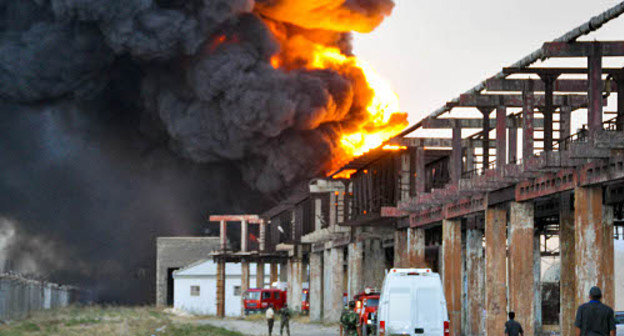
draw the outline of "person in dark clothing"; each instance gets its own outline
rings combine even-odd
[[[602,293],[599,287],[595,286],[591,288],[589,293],[590,301],[580,306],[577,311],[575,323],[576,331],[576,336],[615,336],[616,331],[614,310],[612,308],[604,304],[600,301],[602,297]]]
[[[516,321],[515,320],[515,312],[509,312],[508,317],[509,315],[509,319],[510,320],[505,323],[505,335],[508,336],[517,336],[521,335],[524,336],[524,334],[521,324]]]

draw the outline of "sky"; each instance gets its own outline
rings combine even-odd
[[[395,0],[396,4],[393,14],[371,34],[356,34],[354,43],[356,55],[373,64],[379,73],[389,81],[400,97],[402,110],[409,113],[410,124],[414,123],[459,95],[540,47],[542,43],[556,38],[620,2],[615,0],[444,0]],[[599,32],[582,39],[587,40],[599,39],[604,40],[622,39],[624,30],[624,15],[604,26]],[[583,65],[584,59],[564,60],[568,66]],[[548,60],[547,64],[563,65]],[[604,66],[612,66],[607,61]]]

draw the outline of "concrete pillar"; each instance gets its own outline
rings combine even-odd
[[[278,264],[274,262],[273,261],[270,265],[270,285],[274,285],[272,284],[278,281],[279,281],[278,266]]]
[[[505,106],[499,106],[496,110],[496,166],[500,171],[506,162],[507,148],[506,150],[507,142],[507,138],[506,134],[507,130],[507,111]]]
[[[290,258],[288,262],[288,296],[287,294],[288,303],[291,309],[296,312],[301,312],[302,293],[303,287],[302,281],[303,277],[303,264],[301,258]]]
[[[529,158],[533,155],[534,149],[534,110],[535,102],[533,88],[533,82],[529,80],[526,85],[523,91],[522,98],[523,96],[523,109],[522,113],[523,117],[523,152],[523,161],[526,163]]]
[[[603,102],[602,94],[604,87],[602,76],[602,49],[599,43],[595,43],[592,53],[588,57],[588,78],[589,82],[588,97],[589,102],[588,107],[588,113],[587,122],[590,134],[590,136],[603,129],[603,107],[602,100]]]
[[[533,263],[534,293],[534,317],[535,323],[534,327],[535,331],[535,335],[541,335],[542,325],[542,294],[541,287],[541,233],[536,231],[534,235],[533,254]]]
[[[279,269],[279,281],[282,282],[287,282],[288,280],[288,267],[287,263],[281,263]]]
[[[220,247],[222,251],[225,251],[227,247],[227,225],[226,221],[222,220],[220,222]]]
[[[462,135],[461,128],[458,122],[454,122],[452,130],[452,151],[450,163],[450,173],[451,179],[454,184],[459,184],[459,180],[461,179],[462,169],[462,156],[461,137]]]
[[[348,251],[348,294],[349,298],[353,297],[355,294],[360,293],[364,289],[363,278],[363,258],[364,260],[363,241],[356,241],[349,244]]]
[[[310,290],[309,294],[310,304],[310,320],[314,322],[318,322],[322,321],[323,293],[323,253],[310,253]]]
[[[514,164],[517,162],[517,154],[518,156],[517,147],[517,143],[518,135],[517,137],[518,125],[518,121],[516,117],[510,117],[511,127],[509,128],[508,155],[508,162]]]
[[[485,260],[483,244],[484,233],[481,229],[469,228],[466,233],[466,263],[467,289],[466,326],[465,335],[470,336],[479,336],[484,335],[484,316],[483,312],[485,308],[485,269]]]
[[[219,261],[217,265],[216,301],[217,309],[217,316],[222,318],[225,317],[225,267],[226,265],[224,261]]]
[[[244,311],[245,311],[243,299],[244,297],[242,294],[243,293],[249,289],[250,277],[250,271],[249,262],[247,261],[242,261],[241,263],[241,316],[244,316]]]
[[[486,311],[485,316],[485,335],[490,336],[498,336],[504,334],[504,324],[507,319],[506,312],[507,303],[506,298],[506,233],[507,213],[506,209],[497,207],[488,207],[486,211],[485,234],[485,284],[485,307]]]
[[[576,292],[575,307],[589,300],[588,299],[589,289],[593,286],[599,286],[603,292],[603,302],[612,307],[614,306],[614,254],[613,231],[613,208],[603,204],[603,195],[601,187],[577,187],[575,191],[575,258]]]
[[[381,239],[371,239],[364,241],[363,245],[364,249],[364,264],[366,267],[366,272],[363,272],[363,286],[370,286],[379,289],[381,289],[385,275],[386,263],[385,251],[383,247]]]
[[[242,221],[241,222],[241,251],[243,252],[247,252],[248,250],[248,222],[244,220]]]
[[[258,262],[256,266],[256,288],[264,288],[265,284],[265,264],[262,262]]]
[[[325,250],[324,261],[324,276],[323,291],[324,293],[323,322],[338,322],[343,308],[344,278],[344,254],[342,246],[341,247],[327,249]]]
[[[405,267],[407,263],[407,229],[398,229],[395,231],[394,252],[394,268],[400,268]]]
[[[509,233],[510,283],[509,287],[510,295],[510,310],[516,312],[516,320],[522,325],[526,335],[531,336],[535,335],[535,296],[534,294],[536,290],[534,281],[534,208],[533,203],[527,202],[510,202],[510,222]]]
[[[266,249],[266,224],[264,220],[265,219],[261,219],[259,225],[259,251],[263,253]]]
[[[574,331],[574,323],[576,310],[575,301],[576,294],[575,271],[575,252],[574,215],[571,208],[571,198],[569,193],[564,193],[560,199],[559,222],[560,230],[559,234],[560,248],[560,263],[561,261],[560,273],[560,335],[572,335]]]
[[[408,228],[407,237],[407,241],[408,261],[406,266],[414,268],[423,268],[427,267],[425,260],[425,230],[421,228]]]
[[[444,288],[450,321],[451,336],[461,336],[461,312],[462,264],[461,225],[461,220],[443,220],[443,250],[444,266],[443,270],[444,276]]]

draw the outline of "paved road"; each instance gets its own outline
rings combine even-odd
[[[205,319],[196,321],[199,324],[209,324],[215,326],[242,333],[249,336],[264,336],[269,335],[265,321],[250,321],[226,319]],[[319,324],[315,324],[299,323],[291,321],[290,325],[291,329],[291,336],[331,336],[339,334],[339,328],[336,326],[326,326]],[[276,320],[273,332],[273,336],[279,336],[279,320]]]

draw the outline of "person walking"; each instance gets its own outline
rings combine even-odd
[[[275,313],[273,309],[273,305],[271,304],[269,304],[268,308],[265,313],[266,321],[267,319],[268,329],[268,335],[271,336],[274,324],[274,317]]]
[[[577,310],[575,325],[575,336],[615,336],[616,331],[614,310],[601,302],[602,297],[602,293],[599,287],[595,286],[590,289],[589,296],[590,301],[580,306]]]
[[[348,311],[342,314],[340,322],[340,329],[341,335],[350,336],[360,336],[359,323],[359,318],[358,314],[354,311],[355,305],[355,301],[350,301],[348,305],[349,309]]]
[[[524,336],[524,333],[521,325],[519,322],[515,321],[515,312],[511,311],[513,312],[509,312],[508,317],[509,315],[509,319],[505,324],[505,335],[508,336],[517,336],[521,335]]]
[[[290,321],[291,316],[291,312],[286,303],[279,312],[280,316],[280,336],[282,336],[284,328],[286,328],[287,334],[289,336],[290,336],[289,319]]]

